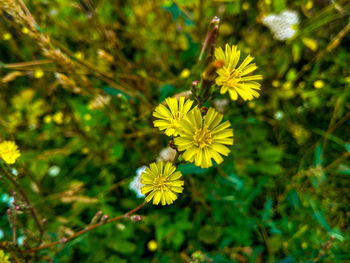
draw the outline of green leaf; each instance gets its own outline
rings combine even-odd
[[[37,179],[37,180],[41,180],[43,176],[47,173],[49,167],[49,163],[45,160],[35,159],[33,159],[32,164],[31,163],[30,169],[33,174]]]
[[[184,175],[195,174],[202,174],[206,173],[208,169],[203,169],[194,165],[195,164],[180,164],[178,167],[178,171],[182,171],[180,172]]]
[[[348,143],[346,143],[345,145],[345,149],[346,148],[349,153],[350,151],[350,144]]]
[[[175,91],[174,87],[172,86],[174,85],[168,84],[163,86],[160,89],[160,100],[161,102],[165,100],[168,97],[172,95]]]
[[[210,225],[206,225],[199,230],[198,235],[199,240],[206,244],[213,244],[217,242],[221,235],[221,228],[216,226]]]
[[[312,208],[313,216],[318,222],[321,225],[328,231],[330,231],[331,230],[324,216],[324,214],[319,208],[316,202],[310,198],[308,198],[308,202],[311,208]]]
[[[126,240],[121,240],[119,239],[114,242],[112,242],[108,243],[108,246],[113,249],[113,250],[122,254],[131,254],[136,251],[137,247],[134,243],[131,242]]]
[[[259,154],[261,158],[265,161],[272,162],[278,162],[282,157],[282,153],[280,149],[275,147],[271,147],[267,148],[264,147],[260,149]]]
[[[272,209],[273,203],[271,197],[268,197],[266,202],[265,205],[264,209],[261,216],[262,221],[267,221],[272,214]]]
[[[315,168],[317,166],[321,166],[323,162],[322,157],[322,148],[321,144],[319,144],[316,146],[315,155],[315,160],[314,164]]]
[[[275,12],[279,13],[280,12],[284,10],[285,8],[286,10],[286,5],[285,0],[273,0],[273,5]]]
[[[297,190],[292,189],[294,190],[289,191],[287,195],[287,199],[291,206],[292,206],[296,209],[300,207],[300,202],[298,194],[296,191]]]
[[[116,143],[112,149],[111,155],[110,156],[111,158],[116,160],[120,159],[123,155],[124,152],[124,148],[123,144],[117,143],[117,145]]]

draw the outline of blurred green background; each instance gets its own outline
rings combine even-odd
[[[256,73],[264,76],[260,98],[249,102],[227,100],[227,94],[209,102],[222,110],[234,129],[236,143],[222,165],[204,170],[183,162],[178,168],[184,175],[185,191],[173,205],[164,207],[148,205],[138,212],[143,217],[141,222],[121,221],[103,226],[63,245],[40,251],[31,262],[308,262],[350,262],[349,224],[350,176],[350,125],[350,74],[349,1],[303,0],[210,1],[206,0],[153,1],[121,0],[33,0],[24,1],[38,25],[38,32],[50,37],[51,52],[60,50],[71,62],[55,61],[25,27],[19,24],[5,11],[0,12],[0,140],[15,140],[22,154],[14,166],[19,182],[36,208],[40,217],[48,219],[44,242],[54,241],[84,228],[99,209],[111,217],[124,213],[143,202],[128,188],[138,168],[155,160],[161,150],[168,146],[168,138],[152,127],[152,110],[167,97],[188,90],[192,81],[201,79],[199,73],[194,70],[209,23],[216,14],[221,20],[217,46],[237,44],[245,56],[251,54],[259,68]],[[262,22],[264,16],[290,9],[298,12],[300,21],[294,38],[279,42]],[[12,241],[12,231],[5,213],[11,204],[12,187],[5,178],[0,178],[0,241]],[[25,213],[19,213],[17,235],[20,248],[35,246],[38,234],[33,219]]]

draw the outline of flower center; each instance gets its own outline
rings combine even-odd
[[[195,145],[201,148],[203,148],[210,145],[212,143],[213,139],[211,134],[210,131],[206,130],[208,129],[204,127],[204,128],[201,129],[197,131],[196,132],[193,138],[194,140]]]
[[[176,128],[179,128],[180,126],[180,121],[182,120],[183,116],[184,115],[180,112],[175,112],[177,113],[173,114],[173,119],[171,121],[171,125]]]
[[[169,182],[168,182],[166,177],[163,176],[163,174],[160,174],[159,177],[155,178],[153,184],[154,182],[154,187],[159,191],[163,191],[167,189],[169,187],[167,186]]]
[[[225,73],[225,79],[226,77],[225,84],[225,85],[230,88],[236,87],[241,80],[241,72],[236,70],[236,69],[231,70],[227,69]]]

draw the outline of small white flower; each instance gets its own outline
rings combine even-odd
[[[51,166],[48,171],[48,174],[52,177],[56,177],[60,172],[60,167],[53,165],[55,166]]]
[[[4,203],[8,203],[6,204],[10,207],[14,207],[13,206],[14,197],[13,196],[9,196],[9,195],[5,193],[1,195],[0,201]]]
[[[25,237],[23,236],[21,236],[17,238],[17,244],[20,246],[22,246],[25,240]]]
[[[284,117],[284,113],[281,111],[277,111],[276,113],[275,111],[274,117],[276,120],[280,120]]]
[[[137,197],[139,198],[143,198],[146,196],[141,193],[141,187],[144,185],[141,182],[141,175],[145,170],[147,168],[146,166],[142,166],[136,170],[136,175],[131,183],[130,182],[129,189],[135,192]]]
[[[294,25],[299,24],[299,18],[297,12],[289,10],[286,10],[279,14],[280,15],[272,14],[268,15],[263,18],[263,24],[269,28],[272,32],[274,36],[275,39],[282,41],[292,38],[296,32],[296,30],[292,28]]]

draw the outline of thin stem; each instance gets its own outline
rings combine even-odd
[[[11,208],[11,212],[13,217],[12,226],[13,242],[14,245],[18,244],[17,243],[17,234],[16,236],[17,229],[16,231],[17,223],[17,218],[16,201],[16,194],[14,191],[13,198],[14,196],[14,200],[13,202],[14,208]]]
[[[326,171],[326,172],[333,168],[333,167],[337,167],[337,165],[339,165],[343,160],[347,159],[350,155],[350,153],[347,151],[339,157],[326,167],[325,166],[324,171]]]
[[[90,225],[85,228],[66,238],[47,244],[23,251],[25,253],[29,253],[38,251],[55,246],[59,244],[63,244],[68,242],[90,231],[103,225],[117,221],[128,217],[142,208],[146,203],[146,201],[138,206],[124,214],[111,219]]]
[[[336,105],[332,115],[330,123],[323,140],[323,145],[322,150],[325,151],[325,150],[329,136],[338,128],[349,118],[350,118],[350,112],[349,112],[337,122],[335,124],[336,114],[339,107],[339,103]]]
[[[31,66],[41,65],[45,64],[49,64],[54,63],[50,60],[46,59],[42,60],[38,60],[25,62],[20,62],[14,63],[4,64],[4,68],[12,69],[13,67],[14,69],[21,68]]]
[[[27,197],[25,193],[21,187],[16,180],[13,179],[11,174],[9,174],[9,172],[1,166],[0,165],[0,170],[2,171],[4,175],[15,187],[22,197],[23,199],[26,203],[37,226],[40,232],[39,242],[38,244],[40,245],[42,241],[43,233],[44,232],[37,215],[35,211],[33,206]]]

